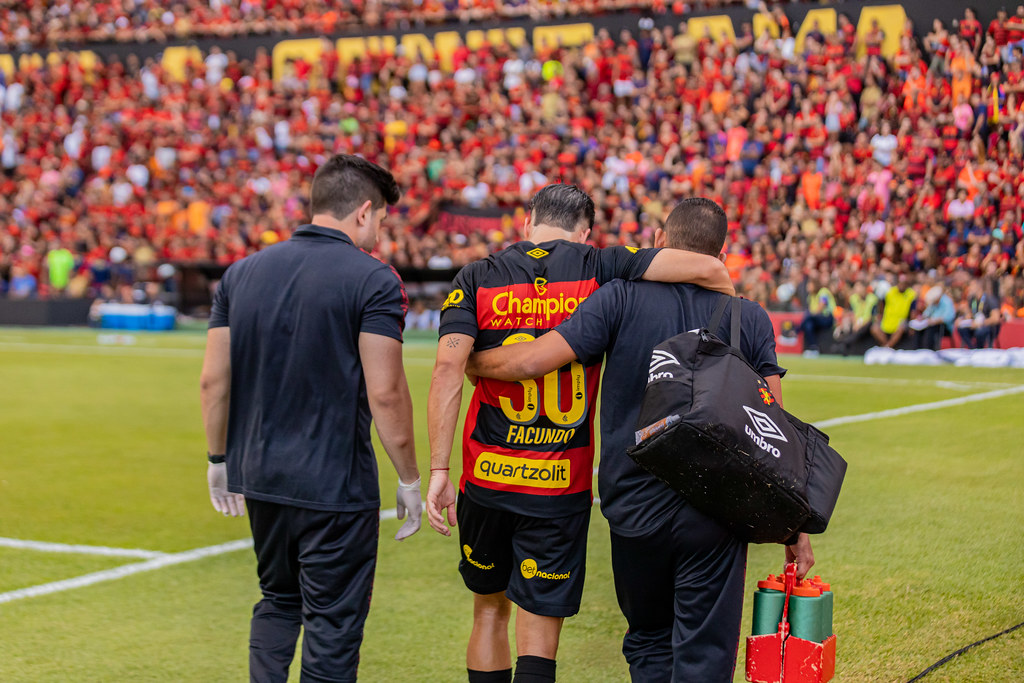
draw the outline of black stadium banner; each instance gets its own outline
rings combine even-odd
[[[216,46],[236,53],[239,58],[251,58],[259,48],[272,49],[275,79],[281,77],[291,59],[303,58],[316,66],[327,39],[333,45],[343,63],[370,51],[390,50],[401,44],[408,53],[439,58],[442,68],[450,68],[452,53],[461,41],[472,49],[485,42],[507,42],[515,46],[527,41],[536,49],[577,45],[587,41],[603,28],[615,36],[623,29],[637,32],[639,19],[648,15],[640,12],[626,11],[562,20],[533,21],[521,19],[463,23],[454,22],[404,31],[379,32],[352,30],[325,35],[313,34],[272,34],[230,38],[206,38],[184,42],[110,43],[60,46],[65,49],[78,51],[87,62],[98,57],[137,55],[141,58],[159,57],[170,74],[182,77],[187,60]],[[953,18],[962,18],[965,4],[954,0],[905,0],[897,5],[861,0],[851,0],[841,3],[787,3],[784,9],[797,34],[798,50],[805,34],[816,19],[822,32],[834,30],[838,14],[845,14],[856,24],[859,35],[870,31],[872,20],[877,20],[885,33],[884,54],[890,55],[896,51],[906,18],[912,20],[919,36],[930,30],[933,18],[940,18],[948,25]],[[684,15],[668,13],[653,16],[656,26],[675,25],[687,19],[689,33],[701,38],[707,29],[714,39],[738,33],[744,23],[749,22],[756,36],[765,26],[774,33],[778,30],[768,16],[741,5],[690,12]],[[0,68],[10,75],[16,62],[28,61],[41,65],[44,59],[59,59],[59,52],[31,52],[0,54]],[[989,1],[977,4],[979,18],[985,26],[1002,4]]]

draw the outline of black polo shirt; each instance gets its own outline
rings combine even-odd
[[[653,531],[686,503],[680,495],[634,463],[626,454],[626,449],[634,445],[636,424],[648,378],[651,353],[656,345],[677,334],[707,326],[722,295],[690,284],[669,284],[615,280],[601,288],[580,305],[573,316],[556,328],[584,364],[595,362],[608,353],[602,383],[601,418],[601,456],[598,479],[602,510],[613,531],[624,536],[637,536]],[[769,315],[756,303],[743,299],[741,310],[741,352],[762,377],[785,374],[786,370],[777,364],[774,334]],[[718,334],[722,340],[729,340],[731,310],[727,308]]]
[[[228,490],[255,499],[326,511],[361,511],[380,506],[377,465],[370,439],[371,418],[358,346],[359,333],[366,332],[401,340],[408,300],[396,271],[360,249],[342,232],[314,225],[301,226],[288,241],[269,247],[236,263],[227,270],[216,291],[209,327],[229,326],[231,331],[231,388],[227,444]]]

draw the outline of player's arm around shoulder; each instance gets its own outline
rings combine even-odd
[[[715,291],[731,295],[735,295],[735,289],[727,268],[720,258],[704,254],[672,248],[663,248],[656,253],[642,277],[643,280],[671,283],[690,283]]]
[[[506,344],[500,347],[476,353],[471,356],[467,367],[469,372],[474,375],[508,381],[514,381],[539,377],[551,372],[576,359],[576,354],[562,335],[556,330],[552,330],[533,341]]]
[[[368,332],[360,332],[358,339],[359,354],[365,381],[370,410],[382,444],[394,466],[399,479],[396,501],[399,519],[403,519],[407,511],[409,517],[396,535],[396,540],[402,540],[416,532],[421,525],[422,501],[420,494],[420,477],[416,461],[413,425],[412,404],[402,360],[402,342],[394,337]]]

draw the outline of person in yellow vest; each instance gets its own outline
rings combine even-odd
[[[872,325],[879,302],[879,298],[869,290],[863,281],[857,281],[853,287],[853,292],[849,295],[847,308],[835,331],[835,337],[838,347],[843,355],[849,354],[850,347],[871,334]]]
[[[878,344],[890,348],[895,348],[906,332],[911,311],[913,304],[916,299],[916,292],[910,285],[909,275],[899,274],[896,286],[889,288],[884,297],[880,320],[874,324],[871,331]]]

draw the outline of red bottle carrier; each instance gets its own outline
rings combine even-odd
[[[836,635],[830,634],[820,643],[791,635],[789,617],[790,599],[796,586],[796,565],[792,563],[785,567],[785,601],[782,618],[775,633],[748,637],[746,652],[746,680],[755,683],[824,683],[831,680],[835,675]]]

